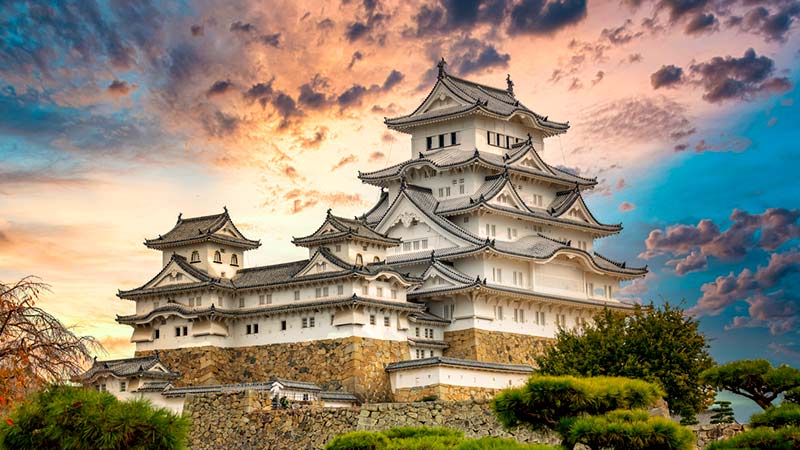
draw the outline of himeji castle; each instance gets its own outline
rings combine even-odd
[[[558,329],[579,326],[601,308],[625,310],[633,307],[617,299],[620,282],[644,276],[647,268],[630,267],[595,252],[595,240],[621,232],[621,225],[601,223],[589,210],[583,196],[598,183],[547,164],[543,158],[546,138],[566,133],[570,125],[539,114],[520,103],[510,77],[504,90],[451,76],[441,60],[435,85],[419,106],[408,115],[384,120],[389,129],[410,135],[409,159],[378,171],[358,173],[361,181],[381,189],[377,203],[359,217],[345,218],[328,211],[318,227],[306,227],[308,235],[293,238],[294,245],[308,249],[308,259],[261,267],[246,266],[246,252],[261,245],[240,232],[228,211],[203,217],[179,217],[171,230],[145,241],[147,247],[162,253],[163,269],[140,287],[119,291],[118,297],[136,303],[135,314],[116,317],[118,322],[131,327],[136,358],[96,362],[82,382],[121,396],[151,395],[170,405],[194,390],[234,389],[243,386],[282,390],[296,400],[341,406],[363,401],[411,401],[434,396],[444,400],[486,398],[507,387],[521,385],[534,369],[534,359],[554,337]]]

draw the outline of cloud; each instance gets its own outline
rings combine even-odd
[[[752,145],[752,141],[750,139],[743,137],[732,137],[714,142],[707,141],[706,139],[702,139],[694,145],[694,153],[717,152],[729,152],[740,153],[748,149]]]
[[[443,34],[449,34],[459,30],[464,30],[468,31],[481,24],[500,25],[505,19],[508,12],[508,2],[504,0],[470,0],[466,1],[458,0],[442,0],[422,6],[417,14],[412,17],[415,26],[414,33],[418,37]]]
[[[312,148],[316,148],[320,146],[327,136],[328,128],[323,126],[315,130],[311,137],[307,138],[300,138],[299,141],[300,145],[305,149]]]
[[[523,0],[511,7],[510,18],[510,24],[508,28],[508,33],[513,36],[519,34],[550,35],[568,26],[576,24],[585,18],[587,13],[586,0]]]
[[[355,51],[357,52],[354,52],[351,58],[350,62],[347,67],[348,70],[351,70],[357,61],[359,61],[363,59],[363,54],[359,51]]]
[[[618,209],[622,212],[627,212],[632,211],[636,209],[636,205],[632,203],[625,201],[620,204]]]
[[[190,26],[190,31],[193,37],[194,36],[203,36],[204,34],[204,29],[203,25],[195,24]]]
[[[337,163],[332,166],[331,171],[334,171],[346,165],[354,163],[358,161],[358,159],[354,154],[350,154],[346,156],[341,158]]]
[[[311,81],[302,85],[301,84],[298,100],[300,104],[311,109],[320,109],[328,106],[330,100],[322,90],[328,88],[328,80],[319,74],[315,74]]]
[[[733,15],[729,17],[726,23],[729,27],[735,27],[742,31],[750,32],[761,35],[768,41],[772,41],[785,42],[789,31],[800,14],[800,3],[793,1],[788,1],[784,2],[774,2],[780,6],[777,10],[771,11],[764,5],[758,5],[749,10],[744,15]]]
[[[404,74],[397,70],[392,70],[384,82],[381,87],[382,90],[386,91],[391,89],[400,83],[404,78]]]
[[[698,13],[688,23],[685,30],[687,34],[696,35],[716,31],[718,28],[719,22],[714,14],[708,13]]]
[[[492,45],[481,40],[470,38],[460,40],[460,41],[451,47],[450,52],[455,52],[456,56],[451,59],[451,64],[455,69],[455,73],[461,76],[466,76],[498,68],[507,68],[511,57],[506,53],[501,53]]]
[[[678,256],[688,255],[681,259],[672,260],[667,263],[673,265],[683,264],[687,267],[696,267],[701,255],[705,257],[712,256],[719,259],[728,260],[742,258],[751,250],[757,248],[772,252],[787,242],[800,237],[800,210],[789,210],[781,208],[771,208],[760,214],[750,214],[744,210],[735,209],[729,218],[732,223],[727,230],[721,231],[718,225],[708,219],[701,220],[696,226],[680,224],[667,227],[665,231],[659,229],[651,231],[645,242],[646,251],[640,254],[639,258],[648,259],[667,254]]]
[[[602,103],[586,109],[580,120],[583,128],[595,139],[600,138],[605,139],[620,140],[626,142],[643,142],[657,140],[674,140],[676,135],[688,135],[694,133],[694,128],[691,121],[685,115],[686,108],[681,104],[662,96],[651,97],[639,96],[623,98]]]
[[[374,151],[369,155],[368,160],[368,162],[372,163],[376,162],[381,161],[385,158],[386,155],[383,152],[379,151]]]
[[[253,85],[243,94],[244,98],[252,102],[257,101],[261,104],[263,109],[275,93],[272,86],[274,79],[267,82],[258,83]]]
[[[669,12],[671,21],[676,22],[689,14],[701,11],[707,4],[709,0],[659,0],[656,6],[661,9],[665,9]]]
[[[271,34],[266,34],[262,35],[257,38],[258,42],[270,47],[279,48],[280,44],[281,33],[273,33]]]
[[[115,79],[109,85],[107,89],[113,96],[119,97],[126,96],[136,89],[138,86],[130,84],[125,81],[122,81]]]
[[[664,87],[673,87],[680,84],[683,80],[683,69],[673,65],[665,65],[651,75],[651,84],[654,90]]]
[[[712,282],[706,283],[701,286],[702,295],[695,306],[687,310],[687,313],[698,316],[707,315],[717,315],[733,304],[742,301],[749,303],[749,317],[737,317],[729,327],[757,326],[762,325],[768,326],[773,334],[780,334],[795,328],[798,320],[798,307],[800,301],[793,288],[800,279],[800,253],[797,248],[785,253],[773,253],[766,266],[758,266],[755,271],[745,267],[737,276],[732,273],[718,277]]]
[[[233,115],[227,114],[221,111],[215,111],[215,112],[204,117],[203,124],[205,130],[210,136],[219,137],[224,137],[233,134],[237,129],[240,123],[239,119]]]
[[[747,50],[741,58],[730,57],[715,57],[705,62],[690,65],[690,70],[696,83],[700,84],[705,90],[703,98],[710,103],[716,103],[728,100],[750,100],[759,95],[765,94],[786,92],[792,88],[792,82],[786,77],[771,77],[775,69],[773,60],[765,56],[757,56],[752,48]]]
[[[607,40],[614,45],[623,45],[628,43],[644,34],[642,31],[632,31],[631,28],[633,24],[632,20],[628,19],[623,25],[613,28],[604,28],[601,32],[601,39]]]
[[[298,108],[294,99],[288,94],[279,91],[276,96],[272,99],[271,103],[282,119],[278,127],[281,129],[287,128],[293,119],[304,116],[304,113]]]
[[[236,21],[231,24],[230,29],[231,32],[242,33],[246,33],[244,34],[250,33],[255,31],[255,26],[250,23],[244,23],[240,21]]]
[[[216,95],[223,94],[231,90],[233,83],[228,79],[224,80],[219,80],[213,83],[206,92],[206,96],[211,97]]]
[[[323,204],[329,207],[364,205],[364,202],[360,194],[353,194],[341,192],[322,192],[317,190],[293,189],[284,194],[284,200],[291,201],[291,206],[289,212],[292,214],[296,214],[319,204]]]
[[[675,267],[675,272],[679,275],[684,275],[691,272],[705,270],[708,266],[708,260],[706,255],[698,251],[694,250],[685,258],[666,261],[666,264]]]

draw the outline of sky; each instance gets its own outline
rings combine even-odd
[[[437,61],[444,56],[449,73],[503,88],[510,73],[517,97],[537,113],[572,124],[569,133],[545,140],[544,160],[600,181],[586,201],[603,223],[624,223],[623,233],[598,241],[599,251],[634,265],[648,264],[650,275],[623,288],[629,300],[682,303],[710,340],[712,356],[719,362],[752,357],[800,366],[800,186],[797,174],[800,115],[794,101],[798,76],[800,0],[582,0],[258,1],[78,1],[0,3],[0,282],[36,274],[52,287],[39,304],[82,332],[99,337],[112,357],[131,355],[130,328],[114,323],[115,314],[132,314],[134,305],[115,297],[117,290],[139,287],[160,269],[160,254],[141,245],[144,239],[169,231],[177,217],[218,213],[226,206],[240,229],[264,245],[246,256],[247,266],[275,263],[307,256],[289,241],[316,229],[328,208],[344,216],[362,213],[377,200],[378,190],[358,182],[358,171],[371,171],[411,157],[409,136],[387,130],[382,119],[412,112],[435,83]]]

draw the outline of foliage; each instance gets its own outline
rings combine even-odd
[[[800,386],[788,390],[784,393],[784,397],[783,401],[798,404],[800,404]]]
[[[735,423],[734,412],[731,406],[731,402],[727,401],[716,401],[715,406],[711,410],[712,414],[710,418],[710,424],[716,424]]]
[[[556,341],[537,361],[542,374],[549,375],[602,376],[617,376],[641,379],[660,384],[666,392],[666,399],[672,413],[691,418],[710,404],[711,396],[699,379],[700,373],[713,365],[705,338],[698,330],[699,322],[684,315],[683,308],[666,303],[662,306],[650,305],[646,307],[636,306],[632,313],[626,314],[605,309],[594,316],[593,320],[578,329],[562,329],[557,333]]]
[[[773,368],[767,360],[761,359],[735,361],[708,369],[701,374],[701,381],[706,384],[718,390],[724,389],[752,400],[763,409],[767,409],[779,395],[794,388],[800,387],[800,369],[784,365]]]
[[[800,427],[800,405],[793,403],[784,402],[780,406],[767,408],[763,413],[755,414],[751,416],[750,423],[751,427],[768,427],[777,428],[791,426]]]
[[[423,428],[401,427],[378,432],[370,432],[360,431],[348,433],[335,438],[326,446],[326,450],[471,450],[557,450],[553,447],[535,444],[522,444],[510,439],[494,438],[468,439],[459,431],[442,428]]]
[[[9,419],[0,423],[0,448],[13,449],[45,448],[86,449],[90,444],[92,449],[183,449],[189,429],[189,420],[162,408],[155,408],[146,400],[119,401],[113,395],[88,389],[65,386],[53,385],[40,392],[33,393],[23,402],[17,405]]]
[[[747,431],[725,440],[713,442],[706,447],[706,450],[750,449],[788,450],[800,448],[800,427],[788,427],[775,430],[768,428],[758,428]]]
[[[603,377],[581,378],[569,376],[532,376],[524,386],[503,391],[492,400],[492,407],[500,422],[508,428],[524,424],[534,429],[550,429],[561,433],[569,427],[571,420],[583,415],[597,415],[619,409],[638,409],[652,406],[661,398],[662,392],[656,385],[643,381],[617,377]]]
[[[574,421],[569,430],[567,437],[568,445],[583,444],[592,449],[612,448],[617,449],[690,450],[694,447],[694,436],[691,431],[667,418],[661,417],[650,417],[647,411],[631,411],[621,410],[611,412],[601,416],[592,416],[580,418]]]
[[[646,411],[617,411],[629,409],[642,409],[655,405],[664,393],[658,386],[644,381],[617,377],[578,378],[570,376],[532,376],[523,387],[503,391],[492,401],[492,406],[500,423],[507,427],[526,425],[535,430],[551,430],[561,434],[563,447],[572,448],[578,443],[584,443],[593,448],[601,448],[603,442],[614,443],[613,448],[641,449],[648,448],[668,448],[681,449],[693,441],[693,436],[690,431],[665,419],[650,418]]]
[[[26,393],[41,387],[50,382],[64,381],[82,373],[93,351],[101,348],[98,342],[92,337],[76,335],[73,329],[64,325],[57,319],[36,305],[41,294],[49,289],[47,285],[32,277],[27,277],[13,284],[0,284],[0,406],[11,400],[22,399]]]

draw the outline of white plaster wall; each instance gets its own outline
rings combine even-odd
[[[463,150],[474,150],[476,146],[475,139],[475,118],[468,117],[430,125],[418,127],[413,130],[411,137],[411,149],[410,158],[417,158],[420,152],[427,153],[427,137],[454,132],[460,133],[460,144],[454,147]]]
[[[433,366],[396,371],[389,374],[392,391],[394,392],[398,389],[403,389],[440,384],[469,387],[480,387],[501,389],[520,386],[524,384],[530,375],[487,370],[444,366]]]

